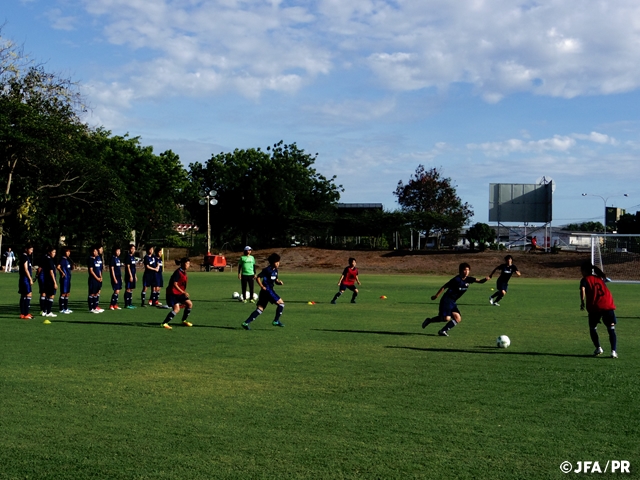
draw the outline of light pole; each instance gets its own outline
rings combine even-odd
[[[217,190],[211,190],[208,186],[203,189],[198,193],[202,197],[199,201],[199,205],[207,205],[207,254],[210,254],[211,250],[211,235],[210,212],[210,205],[215,205],[219,202],[215,197]]]
[[[606,197],[606,198],[600,195],[587,193],[582,193],[582,196],[593,196],[598,197],[603,200],[604,206],[604,223],[603,221],[604,229],[604,234],[606,237],[607,229],[606,221],[607,211],[607,202],[610,198],[619,197],[621,196],[628,197],[627,193]]]

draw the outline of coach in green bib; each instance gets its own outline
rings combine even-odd
[[[248,300],[255,304],[255,302],[253,298],[254,294],[255,264],[255,258],[251,255],[252,251],[251,246],[246,246],[242,257],[240,257],[238,265],[238,277],[241,281],[241,288],[240,301],[244,303]],[[249,299],[245,297],[247,293],[247,288],[248,286]]]

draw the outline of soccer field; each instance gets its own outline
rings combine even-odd
[[[578,281],[555,281],[514,278],[499,308],[487,303],[494,282],[472,286],[459,303],[464,320],[445,337],[437,337],[438,323],[421,330],[422,319],[437,314],[437,303],[429,299],[449,277],[370,275],[362,272],[358,304],[349,304],[349,291],[331,306],[339,274],[292,274],[282,269],[283,286],[276,288],[287,304],[282,319],[285,329],[270,326],[276,308],[269,306],[247,332],[239,327],[254,307],[230,299],[240,286],[235,274],[190,272],[188,289],[193,300],[192,328],[182,327],[177,316],[172,332],[159,328],[167,310],[149,308],[92,314],[86,312],[86,273],[74,274],[70,306],[74,314],[60,315],[45,326],[40,317],[27,321],[18,319],[17,274],[0,275],[0,478],[204,479],[209,478],[567,478],[559,468],[563,462],[597,461],[604,472],[607,461],[630,461],[632,478],[640,468],[639,441],[640,285],[610,285],[618,308],[618,359],[611,359],[606,328],[598,328],[605,355],[593,359],[585,312],[579,310]],[[503,333],[511,338],[511,348],[496,349],[495,338]],[[106,309],[111,292],[103,290],[101,306]],[[38,312],[36,291],[31,312]],[[133,297],[139,307],[139,289]]]

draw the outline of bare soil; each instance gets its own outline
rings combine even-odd
[[[514,258],[514,263],[524,276],[531,278],[545,278],[574,279],[580,277],[579,267],[582,261],[591,257],[585,252],[561,252],[556,254],[540,252],[533,253],[523,252],[487,251],[483,252],[423,251],[389,251],[329,250],[304,247],[259,250],[253,252],[259,266],[266,265],[268,256],[274,252],[281,254],[281,270],[286,271],[309,271],[334,272],[339,275],[348,262],[349,257],[356,258],[360,273],[413,274],[454,275],[458,274],[458,265],[463,262],[470,263],[473,276],[488,276],[494,268],[504,262],[504,256],[509,252]],[[225,257],[235,270],[241,252],[224,252]]]

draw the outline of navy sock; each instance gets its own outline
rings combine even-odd
[[[142,305],[144,305],[146,300],[146,292],[142,291],[144,292],[141,292],[141,301]]]
[[[278,322],[283,312],[285,304],[278,304],[276,308],[276,313],[275,315],[274,322]]]
[[[54,300],[53,298],[47,298],[46,303],[47,313],[52,313],[52,311]]]
[[[593,343],[596,348],[600,348],[599,336],[598,335],[597,331],[597,327],[592,327],[594,328],[590,328],[590,336]]]
[[[352,296],[351,300],[353,303],[358,295],[358,293],[354,292]]]
[[[130,306],[132,303],[132,292],[125,292],[125,306]]]
[[[250,323],[256,319],[257,317],[263,313],[263,311],[259,309],[256,309],[247,319],[245,322],[246,323]]]
[[[20,296],[20,311],[21,315],[25,315],[28,314],[24,312],[26,312],[26,304],[25,297]]]
[[[25,315],[28,315],[30,312],[31,297],[26,297],[25,300]]]
[[[189,316],[191,312],[191,309],[189,308],[185,308],[182,319],[183,322],[186,321]]]
[[[456,326],[458,322],[456,320],[452,319],[445,325],[442,330],[446,332],[450,330]]]
[[[333,298],[332,301],[336,301],[342,294],[344,292],[340,291],[336,293]]]
[[[167,315],[163,323],[164,324],[166,324],[170,322],[176,315],[176,314],[172,309]]]
[[[607,326],[608,334],[609,332],[609,337],[611,348],[614,351],[618,350],[617,349],[617,336],[615,328],[615,325],[610,325],[612,326]]]
[[[114,292],[112,295],[110,304],[111,306],[115,306],[117,304],[118,300],[118,294]]]

